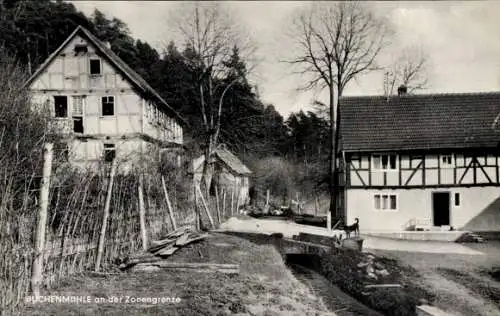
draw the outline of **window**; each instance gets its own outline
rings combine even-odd
[[[83,120],[83,118],[81,117],[74,117],[73,120],[73,131],[76,133],[84,133]]]
[[[456,207],[460,206],[460,193],[455,193],[454,196],[454,206],[458,206]]]
[[[441,155],[440,158],[441,163],[441,167],[445,168],[449,168],[453,167],[453,156],[451,155]]]
[[[115,159],[116,155],[116,149],[114,144],[104,144],[104,161],[107,162],[111,162]]]
[[[90,59],[90,75],[101,75],[101,60],[99,59]]]
[[[54,145],[54,152],[56,159],[60,159],[64,161],[67,161],[69,157],[69,151],[67,143],[61,142],[55,142]]]
[[[385,170],[383,171],[392,170],[397,170],[396,155],[375,155],[372,157],[373,165],[373,169],[378,170]]]
[[[102,116],[113,116],[114,114],[114,96],[104,96],[106,97],[102,97]]]
[[[72,115],[75,116],[83,116],[83,96],[73,96],[72,101]]]
[[[65,117],[64,118],[68,116],[68,103],[67,96],[54,96],[55,112],[55,117],[61,118]]]
[[[397,196],[393,194],[375,194],[374,197],[374,206],[375,210],[397,210]]]

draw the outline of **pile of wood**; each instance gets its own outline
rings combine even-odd
[[[146,251],[134,256],[128,257],[123,260],[119,260],[117,263],[121,270],[126,270],[138,264],[151,263],[158,262],[171,255],[181,248],[192,243],[205,239],[209,235],[205,234],[201,234],[186,227],[180,228],[166,235],[161,240],[153,241],[152,240],[151,245]]]

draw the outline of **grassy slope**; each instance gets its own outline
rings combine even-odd
[[[276,313],[284,315],[312,315],[324,313],[326,309],[319,299],[313,296],[306,287],[296,280],[284,264],[280,256],[272,246],[258,245],[237,237],[218,234],[214,234],[208,240],[183,248],[167,260],[174,261],[233,263],[240,263],[240,275],[230,276],[220,274],[177,272],[126,273],[104,277],[77,276],[69,278],[56,288],[45,293],[55,295],[79,295],[95,297],[123,297],[127,295],[142,297],[179,297],[183,300],[177,304],[102,303],[82,304],[40,304],[28,306],[21,315],[125,315],[230,315],[236,313],[255,314]]]

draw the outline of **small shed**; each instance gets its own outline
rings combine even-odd
[[[216,149],[212,160],[210,164],[210,171],[212,175],[212,179],[210,189],[211,194],[215,194],[215,188],[223,189],[230,194],[234,191],[234,198],[238,198],[238,205],[243,205],[249,203],[250,180],[249,178],[252,173],[248,167],[235,155],[226,148],[225,147],[221,147]],[[193,160],[194,181],[195,185],[199,186],[202,179],[203,167],[205,159],[205,155],[203,155]]]

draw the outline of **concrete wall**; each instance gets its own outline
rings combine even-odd
[[[428,220],[432,223],[433,218],[432,197],[432,192],[450,192],[450,225],[456,229],[491,230],[500,230],[500,189],[496,187],[458,187],[448,188],[444,187],[437,189],[400,189],[388,190],[366,189],[348,189],[346,201],[347,213],[347,222],[352,223],[356,217],[360,219],[360,226],[362,230],[399,230],[412,219]],[[395,194],[397,198],[397,210],[376,210],[374,203],[374,194]],[[454,206],[454,193],[460,193],[460,206]]]

